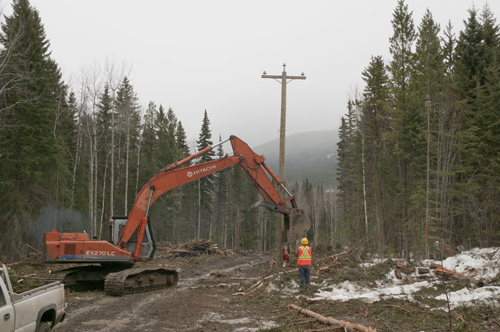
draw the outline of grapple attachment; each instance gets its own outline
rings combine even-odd
[[[285,221],[284,219],[285,224],[284,231],[286,231],[286,237],[282,241],[287,244],[291,243],[300,238],[305,236],[311,225],[311,221],[304,213],[299,213],[295,210],[285,216]]]
[[[282,238],[284,244],[289,244],[293,242],[301,237],[305,236],[311,225],[310,219],[300,210],[295,209],[290,212],[269,201],[262,200],[257,202],[252,205],[253,208],[260,207],[264,207],[270,210],[270,211],[280,213],[284,215],[284,225],[283,229]]]

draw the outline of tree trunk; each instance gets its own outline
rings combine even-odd
[[[103,178],[102,200],[101,203],[101,215],[100,219],[99,236],[99,240],[101,240],[102,236],[102,228],[104,221],[105,201],[106,180],[108,161],[108,156],[110,155],[107,155],[106,158],[104,171]]]
[[[74,160],[72,180],[72,187],[71,194],[70,209],[73,209],[74,203],[75,190],[76,180],[77,167],[79,160],[79,155],[81,144],[82,137],[81,120],[82,120],[81,115],[81,106],[80,109],[78,117],[78,122],[80,125],[78,126],[77,137],[76,148]]]
[[[364,133],[363,130],[361,134],[362,136],[362,149],[361,147],[362,153],[362,171],[363,191],[364,212],[365,220],[365,227],[367,242],[366,240],[367,246],[368,251],[369,249],[369,236],[368,221],[367,208],[366,187],[365,165],[364,150]]]
[[[127,106],[126,118],[127,116],[126,124],[127,128],[126,147],[125,171],[125,182],[124,203],[124,215],[127,215],[128,209],[128,188],[129,176],[128,172],[129,164],[130,142],[130,115],[128,111],[128,107]]]
[[[110,179],[110,216],[111,218],[114,214],[114,160],[115,148],[114,139],[115,133],[114,104],[115,103],[113,102],[112,113],[111,135],[111,159],[110,166],[111,170]],[[116,99],[115,98],[115,92],[113,88],[113,101]]]
[[[137,195],[139,191],[139,187],[138,189],[139,184],[139,180],[140,164],[140,154],[141,146],[140,141],[137,147],[137,163],[136,168],[137,166],[136,177],[136,181],[135,194]]]
[[[94,182],[93,183],[94,176],[93,171],[94,173],[94,163],[93,142],[92,137],[89,126],[90,126],[90,123],[87,123],[87,131],[89,138],[89,165],[88,184],[89,182],[88,191],[88,205],[89,219],[91,228],[89,232],[92,237],[93,233],[93,228],[92,230],[93,221],[92,219],[94,214],[93,209],[94,205],[93,204],[93,190],[94,190],[93,186]]]
[[[376,332],[375,330],[366,327],[340,320],[335,319],[330,317],[326,317],[314,312],[297,306],[293,304],[289,304],[290,308],[297,310],[301,313],[316,319],[319,322],[325,325],[333,326],[337,326],[344,329],[345,331],[354,332],[358,331],[367,332]]]
[[[94,166],[95,168],[94,173],[94,177],[93,182],[94,180],[93,201],[93,215],[92,219],[93,221],[92,234],[92,238],[97,237],[97,212],[98,190],[98,163],[97,130],[96,118],[94,114],[93,128],[94,146]]]

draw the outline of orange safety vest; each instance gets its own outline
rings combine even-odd
[[[310,265],[311,265],[311,248],[307,246],[301,246],[298,248],[299,252],[297,265],[301,266]]]

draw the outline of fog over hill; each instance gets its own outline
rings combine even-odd
[[[307,179],[315,186],[321,183],[325,188],[332,188],[336,185],[337,153],[338,131],[330,130],[332,131],[325,131],[309,132],[294,134],[286,137],[285,146],[285,175],[287,183],[290,185],[296,180],[300,181]],[[279,138],[267,143],[251,148],[258,153],[265,156],[267,165],[278,175],[279,155]]]

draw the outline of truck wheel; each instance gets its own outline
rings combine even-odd
[[[41,322],[37,331],[38,332],[50,332],[51,330],[50,325],[46,322]]]

